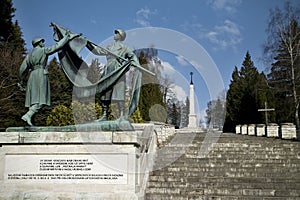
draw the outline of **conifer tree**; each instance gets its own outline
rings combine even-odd
[[[232,74],[232,79],[227,93],[226,104],[226,117],[223,131],[234,131],[235,125],[242,124],[254,124],[265,123],[265,121],[263,113],[258,112],[258,108],[263,108],[264,102],[268,102],[268,105],[272,105],[273,100],[272,95],[268,89],[266,79],[263,73],[259,74],[259,73],[252,60],[249,52],[247,52],[239,72],[236,66]],[[274,114],[270,118],[274,119]]]
[[[163,101],[163,94],[160,87],[160,83],[158,78],[159,76],[159,63],[154,64],[156,65],[150,66],[150,62],[152,58],[157,56],[157,51],[143,50],[138,51],[138,56],[140,64],[145,68],[156,73],[155,77],[145,73],[143,73],[142,84],[139,102],[139,109],[141,113],[143,120],[148,121],[155,121],[166,122],[165,113],[160,111],[152,113],[152,119],[149,112],[151,108],[158,108],[160,107],[155,105],[160,105],[161,107],[166,108],[166,106],[164,102]],[[153,114],[155,113],[155,117]]]
[[[249,52],[247,52],[240,71],[240,86],[239,88],[242,95],[240,107],[240,118],[239,120],[241,124],[252,124],[259,123],[259,115],[258,108],[256,100],[257,86],[258,78],[259,74],[256,67],[255,67],[250,55]]]
[[[181,118],[181,122],[180,127],[187,127],[189,123],[189,116],[190,102],[188,97],[186,97],[185,103],[183,105],[181,111],[182,111]]]
[[[272,10],[270,14],[270,21],[268,31],[269,36],[265,50],[266,57],[272,56],[272,61],[270,73],[268,75],[268,81],[269,85],[273,90],[275,98],[275,107],[277,115],[277,123],[292,122],[296,124],[297,129],[300,129],[299,114],[299,110],[300,100],[299,96],[300,92],[300,52],[300,37],[299,14],[299,8],[295,8],[288,2],[286,2],[284,10],[276,9]]]
[[[0,32],[0,36],[1,48],[3,47],[7,48],[11,51],[15,51],[16,49],[21,50],[22,53],[25,53],[25,42],[22,38],[22,33],[17,21],[13,22],[13,20],[14,14],[16,10],[13,6],[13,4],[11,0],[2,0],[0,6],[0,28],[1,26]]]
[[[22,33],[17,21],[13,22],[14,13],[16,10],[13,5],[11,0],[2,0],[0,6],[0,80],[0,122],[2,129],[6,128],[10,126],[19,126],[23,124],[21,119],[22,113],[26,111],[24,104],[24,93],[20,92],[19,88],[17,86],[18,81],[19,83],[18,76],[19,68],[22,62],[25,51],[25,43],[22,37]]]

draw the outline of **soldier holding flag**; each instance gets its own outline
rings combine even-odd
[[[68,32],[64,35],[63,39],[58,42],[54,45],[50,47],[45,47],[44,39],[39,37],[33,39],[32,41],[33,49],[31,53],[27,55],[21,65],[19,72],[19,77],[20,81],[18,85],[22,91],[26,90],[25,106],[29,108],[28,112],[22,116],[22,120],[24,120],[28,125],[32,126],[31,117],[44,105],[50,106],[50,85],[48,77],[48,71],[46,67],[47,66],[48,56],[60,50],[66,44],[71,40],[78,35],[72,34]],[[26,87],[25,84],[25,79],[30,72]]]

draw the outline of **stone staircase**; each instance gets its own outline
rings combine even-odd
[[[158,149],[155,164],[155,170],[150,175],[145,197],[146,200],[167,200],[172,199],[179,200],[202,199],[226,199],[230,200],[237,199],[260,199],[285,200],[289,199],[293,200],[300,199],[300,142],[270,138],[231,134],[206,133],[199,131],[188,131],[178,130],[173,139],[168,143]]]

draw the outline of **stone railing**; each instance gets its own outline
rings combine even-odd
[[[284,123],[280,125],[280,126],[274,123],[271,123],[267,125],[263,124],[252,124],[236,125],[235,129],[235,133],[238,134],[247,135],[258,136],[262,136],[274,138],[289,139],[300,139],[297,135],[296,127],[294,124],[290,123]]]
[[[157,141],[159,147],[161,145],[168,141],[169,138],[175,134],[175,127],[172,125],[167,124],[158,122],[152,122],[154,125],[154,130],[156,131],[157,135]]]

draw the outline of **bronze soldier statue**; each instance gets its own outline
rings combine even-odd
[[[123,61],[120,57],[127,59],[131,61],[133,65],[139,65],[139,62],[136,56],[123,42],[126,38],[126,34],[124,30],[118,29],[114,31],[114,42],[105,49],[97,46],[93,47],[93,53],[99,55],[106,55],[107,63],[104,68],[102,76],[108,75],[115,70],[123,65]],[[109,105],[113,102],[117,103],[119,111],[120,117],[118,118],[126,118],[125,113],[125,100],[126,80],[124,75],[113,87],[112,89],[107,91],[104,95],[101,96],[101,103],[103,114],[99,121],[106,121],[108,118]],[[118,57],[114,56],[117,55]]]
[[[21,65],[19,73],[20,82],[18,84],[21,90],[26,90],[25,106],[29,108],[28,112],[22,116],[22,120],[24,120],[28,125],[32,126],[31,117],[44,105],[50,106],[50,85],[49,83],[47,66],[48,56],[60,50],[67,42],[71,40],[78,35],[76,34],[66,33],[63,39],[58,42],[54,45],[50,47],[45,47],[44,39],[39,37],[33,39],[32,41],[33,49],[31,53],[27,55]],[[24,84],[27,73],[30,73],[26,86]]]

